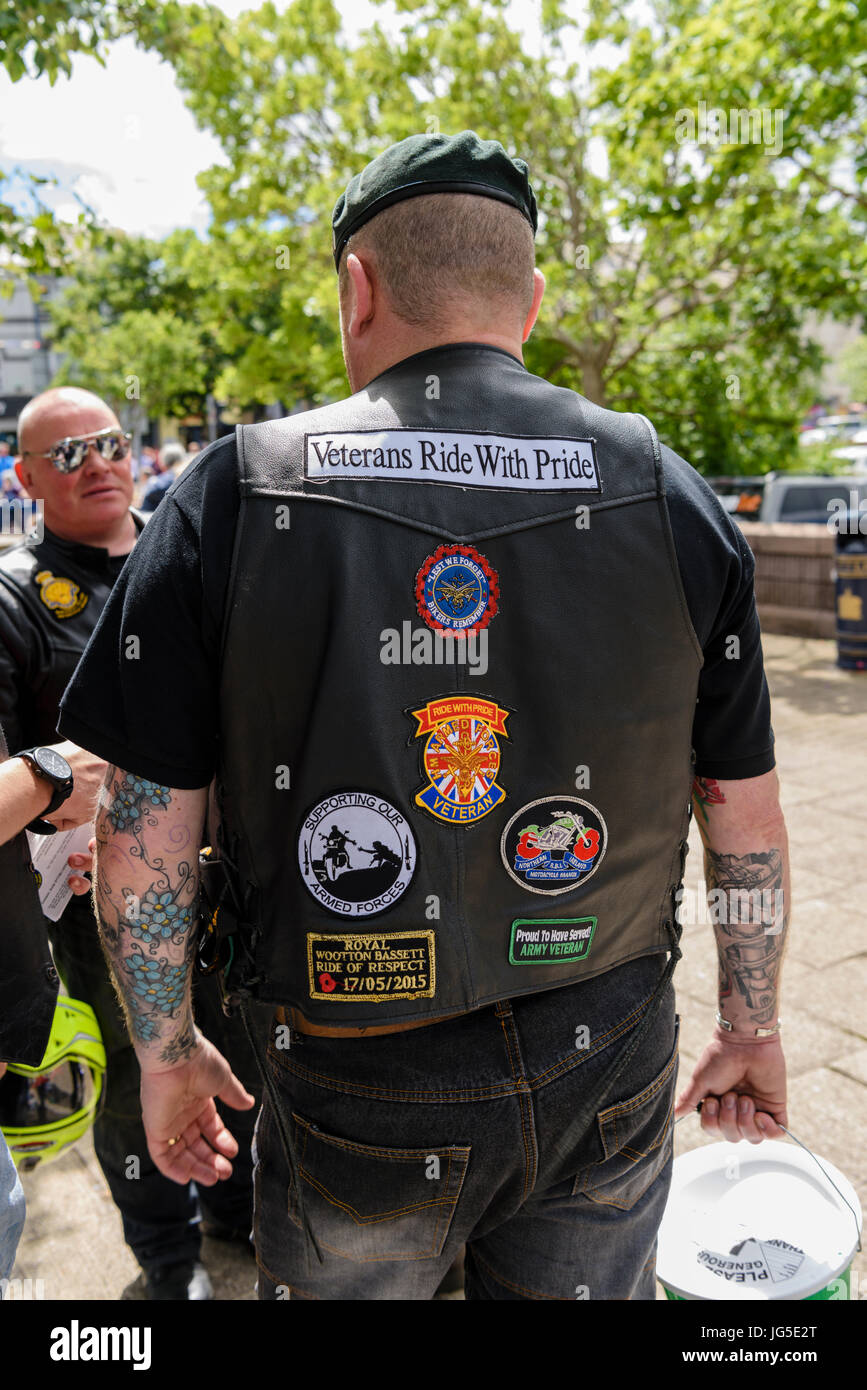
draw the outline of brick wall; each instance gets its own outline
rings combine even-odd
[[[742,528],[756,559],[755,589],[761,625],[765,632],[833,638],[836,631],[836,601],[833,574],[835,555],[835,536],[822,525],[779,523],[743,523]]]

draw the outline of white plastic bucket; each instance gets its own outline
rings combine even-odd
[[[696,1149],[675,1159],[671,1191],[659,1232],[657,1274],[669,1300],[822,1300],[850,1298],[849,1272],[862,1222],[860,1203],[850,1183],[826,1158],[816,1157],[854,1210],[850,1211],[807,1151],[780,1141],[764,1141],[759,1145],[718,1143]]]

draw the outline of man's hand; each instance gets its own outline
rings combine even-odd
[[[731,1040],[712,1039],[699,1059],[689,1083],[677,1102],[675,1117],[679,1118],[693,1110],[702,1101],[701,1126],[706,1134],[732,1142],[745,1139],[754,1144],[765,1138],[783,1138],[783,1132],[777,1124],[788,1125],[786,1106],[786,1068],[780,1039],[776,1037],[769,1042],[739,1044]]]
[[[88,841],[88,853],[80,852],[69,855],[67,861],[69,868],[73,870],[72,875],[67,878],[67,883],[74,894],[79,895],[87,893],[91,887],[91,879],[84,876],[92,874],[93,862],[93,856],[95,852],[96,843],[95,836]]]
[[[217,1049],[197,1031],[194,1044],[186,1060],[160,1071],[142,1071],[141,1084],[142,1113],[149,1152],[156,1166],[163,1175],[182,1185],[193,1179],[198,1185],[211,1186],[231,1176],[232,1166],[229,1160],[237,1155],[238,1145],[223,1123],[215,1104],[215,1097],[235,1109],[246,1110],[255,1104],[254,1098],[247,1093]]]

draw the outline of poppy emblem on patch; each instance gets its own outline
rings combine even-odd
[[[452,695],[428,702],[423,708],[407,711],[418,723],[414,738],[426,737],[421,760],[428,783],[415,794],[415,803],[438,820],[456,824],[471,824],[490,812],[504,800],[507,792],[497,784],[501,757],[499,737],[508,739],[505,725],[510,712],[489,700],[470,696]]]
[[[485,557],[470,545],[443,545],[427,558],[416,576],[415,593],[419,616],[434,630],[458,636],[485,629],[498,611],[499,589],[498,576]]]
[[[504,866],[511,877],[529,892],[547,895],[558,895],[583,885],[598,869],[607,848],[607,828],[600,812],[589,803],[574,797],[552,797],[548,796],[527,804],[513,816],[504,829],[501,839],[501,854]]]

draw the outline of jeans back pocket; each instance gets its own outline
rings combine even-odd
[[[604,1157],[596,1163],[580,1171],[574,1180],[573,1195],[582,1195],[589,1201],[627,1211],[638,1202],[662,1170],[671,1153],[678,1056],[679,1020],[676,1020],[673,1051],[662,1071],[639,1093],[599,1112],[596,1118]]]
[[[447,1145],[413,1149],[401,1149],[364,1144],[324,1132],[293,1111],[295,1145],[305,1211],[321,1247],[358,1262],[436,1258],[443,1250],[469,1163],[471,1147]],[[288,1211],[293,1222],[300,1226],[294,1189],[290,1189]]]

